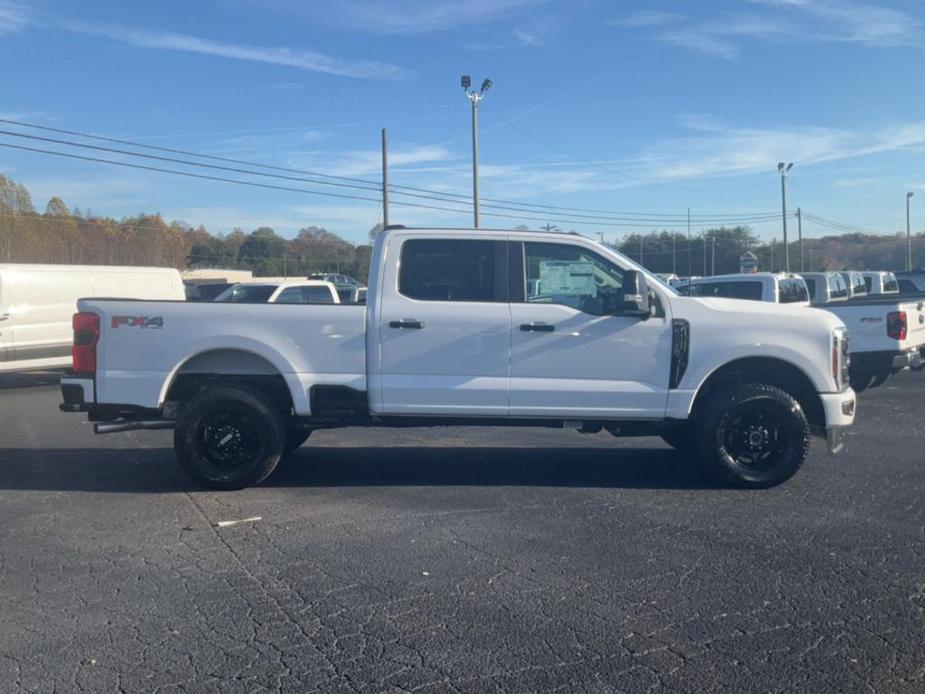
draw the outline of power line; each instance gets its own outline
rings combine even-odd
[[[0,118],[0,122],[147,149],[279,171],[285,171],[333,179],[327,180],[289,176],[150,154],[4,130],[0,130],[0,134],[45,142],[209,169],[379,193],[381,189],[379,182],[257,163],[182,150],[141,144],[135,142]],[[596,226],[655,229],[681,225],[681,215],[646,213],[619,213],[583,208],[515,202],[501,199],[489,198],[484,207],[505,212],[524,213],[518,215],[495,212],[485,212],[492,217],[542,222],[548,221]],[[9,143],[0,143],[7,147],[40,153],[221,182],[369,202],[381,203],[380,198],[341,194],[266,184],[148,166],[14,145]],[[402,196],[439,202],[451,205],[468,205],[468,196],[409,186],[391,185],[389,189]],[[701,224],[739,223],[743,224],[775,221],[780,217],[773,212],[736,215],[701,215],[693,220]],[[881,233],[876,231],[805,213],[807,219],[832,230],[856,233]],[[409,202],[398,200],[394,204],[453,213],[467,213],[467,209]]]
[[[128,150],[76,142],[69,140],[33,135],[6,130],[0,130],[0,135],[4,135],[32,140],[141,158],[215,170],[294,181],[374,192],[379,192],[380,186],[376,187],[298,177],[206,163],[152,154],[145,154]],[[633,220],[632,218],[604,217],[579,213],[568,213],[568,219],[557,220],[572,223],[589,223],[606,222],[613,226],[640,226],[640,222],[654,222],[658,220]],[[461,201],[446,198],[442,196],[400,192],[396,194],[420,199],[424,199],[453,204],[461,204]],[[514,205],[501,205],[490,203],[484,207],[515,212],[525,212],[531,214],[537,214],[535,210],[522,208]],[[526,219],[545,219],[545,217],[510,217]],[[654,226],[670,224],[675,220],[666,220]],[[766,219],[757,219],[752,221],[771,221],[773,217]],[[623,225],[619,222],[632,222]],[[506,216],[495,214],[499,217]]]
[[[302,169],[265,164],[244,160],[199,153],[188,150],[151,145],[72,130],[41,125],[17,120],[0,118],[0,122],[18,126],[150,150],[288,173],[294,173],[346,182],[341,186],[364,190],[378,190],[382,187],[378,181],[337,175]],[[493,198],[484,198],[486,202],[497,203],[496,209],[536,213],[535,210],[564,211],[570,213],[591,213],[572,216],[603,221],[612,220],[631,222],[662,221],[666,224],[676,223],[686,216],[680,214],[609,211],[585,208],[546,205]],[[471,198],[466,195],[412,186],[392,184],[388,187],[397,194],[452,203],[468,203]],[[693,220],[705,223],[757,223],[776,219],[774,212],[749,214],[743,213],[691,215]],[[159,159],[154,156],[58,140],[50,138],[46,141],[73,146],[96,149],[133,156]],[[280,176],[280,178],[326,185],[336,185],[328,181],[310,180]],[[34,139],[42,138],[3,130],[3,134]],[[230,167],[231,172],[265,175],[259,172],[244,172]],[[203,163],[184,161],[186,165],[207,167]],[[403,190],[414,191],[431,197],[400,192]],[[176,161],[170,158],[162,158],[168,161]]]
[[[20,150],[78,160],[95,162],[123,167],[169,174],[199,179],[267,189],[376,203],[380,201],[378,197],[374,198],[354,195],[322,191],[316,191],[288,186],[242,180],[120,161],[96,157],[92,157],[9,143],[0,142],[0,146]],[[499,218],[538,222],[550,220],[570,224],[584,224],[593,226],[641,228],[664,228],[663,224],[630,224],[569,219],[549,216],[533,216],[515,215],[496,212],[486,212],[486,216]],[[463,214],[470,214],[470,209],[449,208],[397,200],[393,204],[416,208]]]

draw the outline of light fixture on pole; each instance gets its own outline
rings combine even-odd
[[[906,215],[907,237],[907,270],[912,270],[912,251],[911,231],[910,202],[915,193],[911,192],[907,192],[906,197]]]
[[[479,198],[479,184],[478,167],[479,151],[478,128],[478,104],[483,99],[486,92],[494,85],[490,79],[484,79],[478,91],[471,89],[471,77],[464,74],[461,78],[461,85],[470,101],[472,106],[472,147],[473,203],[474,227],[479,229],[480,223]]]
[[[786,164],[783,162],[778,162],[778,171],[781,177],[782,215],[783,238],[784,258],[784,271],[790,272],[788,237],[787,230],[786,193],[786,174],[794,167],[793,163]]]

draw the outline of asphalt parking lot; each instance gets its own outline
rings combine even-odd
[[[169,431],[94,436],[82,416],[60,414],[53,374],[0,377],[0,692],[470,692],[521,691],[604,692],[925,692],[925,374],[901,374],[885,387],[865,394],[844,454],[832,459],[818,440],[803,471],[786,486],[758,493],[715,488],[679,454],[655,439],[620,440],[565,431],[523,429],[344,430],[317,434],[259,488],[229,493],[208,492],[189,484],[173,458]]]

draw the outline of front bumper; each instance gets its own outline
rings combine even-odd
[[[843,439],[844,429],[853,424],[856,413],[857,400],[855,392],[850,387],[841,393],[831,393],[819,394],[825,417],[825,436],[831,453],[838,453],[843,447]]]

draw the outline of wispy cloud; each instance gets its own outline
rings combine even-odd
[[[913,45],[920,42],[921,23],[904,12],[888,7],[849,0],[746,0],[755,10],[726,12],[704,20],[691,21],[672,13],[640,12],[611,23],[621,27],[652,28],[651,38],[661,42],[686,48],[725,59],[736,58],[747,40],[775,43],[794,43],[845,42],[874,47]]]
[[[381,170],[381,152],[377,149],[368,150],[350,150],[341,152],[319,151],[290,152],[287,166],[314,170],[321,169],[328,173],[343,176],[356,176],[378,174]],[[455,157],[449,150],[440,145],[410,145],[393,147],[389,153],[389,164],[391,169],[401,169],[410,165],[454,161]]]
[[[513,34],[522,47],[538,47],[547,44],[552,37],[558,30],[561,22],[554,16],[543,17],[535,18],[524,24],[516,26],[513,30]]]
[[[356,60],[334,57],[316,51],[295,49],[287,47],[265,47],[219,41],[187,34],[157,31],[117,25],[67,21],[60,23],[62,27],[72,32],[100,36],[142,48],[179,51],[281,66],[309,71],[356,78],[390,79],[395,80],[408,78],[412,72],[392,64],[368,60]]]
[[[658,11],[639,11],[622,18],[614,20],[610,23],[617,26],[638,27],[652,27],[675,23],[683,20],[684,16],[678,13]]]
[[[364,0],[344,4],[334,10],[334,20],[371,32],[390,34],[407,34],[449,30],[497,21],[523,8],[544,3],[545,0]]]
[[[920,28],[920,24],[907,14],[892,8],[847,0],[749,0],[755,3],[800,12],[815,18],[821,22],[828,38],[839,41],[847,41],[879,46],[904,45],[909,43]]]
[[[709,130],[695,129],[691,135],[662,141],[647,149],[637,173],[652,179],[663,180],[744,175],[770,170],[777,161],[792,160],[803,166],[903,150],[917,150],[925,146],[925,121],[915,121],[867,131],[825,127],[761,128],[723,128],[712,122]]]
[[[6,0],[0,0],[0,35],[12,33],[19,31],[25,27],[29,22],[31,18],[30,10],[26,6],[19,3]]]

